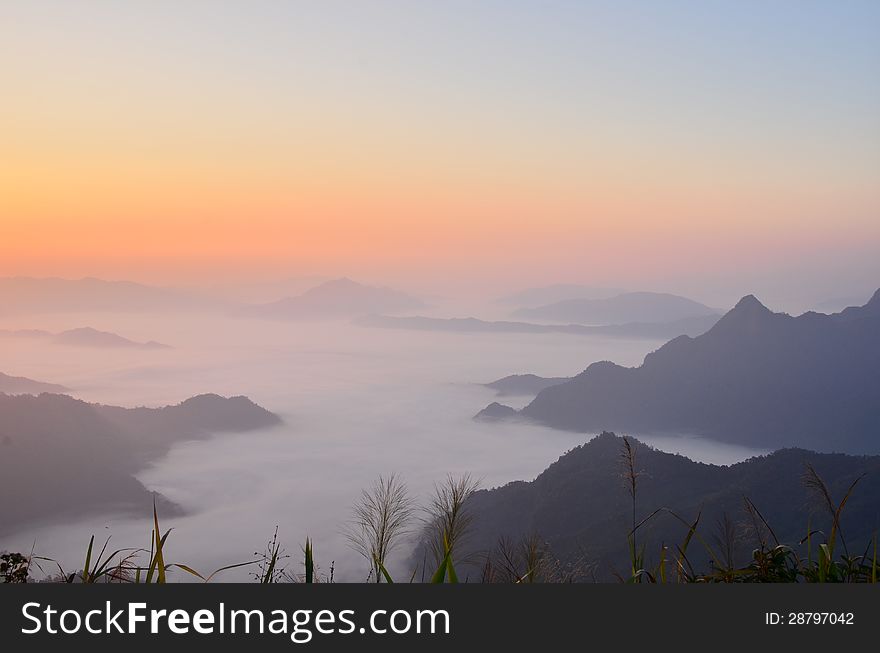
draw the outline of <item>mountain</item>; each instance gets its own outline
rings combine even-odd
[[[37,395],[43,393],[65,393],[68,389],[61,385],[32,380],[24,377],[10,376],[0,372],[0,393],[11,395],[18,394],[28,394]]]
[[[615,325],[591,326],[576,324],[561,324],[555,325],[508,321],[486,321],[471,317],[467,318],[436,318],[419,316],[405,317],[378,315],[368,315],[355,319],[354,323],[363,327],[459,333],[533,333],[537,334],[554,333],[588,336],[657,339],[667,339],[682,335],[699,335],[713,326],[719,317],[715,315],[697,316],[669,322],[651,323],[631,323]]]
[[[110,332],[99,331],[89,327],[84,327],[65,331],[58,334],[54,337],[54,342],[60,344],[104,348],[131,348],[152,350],[157,349],[168,349],[170,346],[153,341],[143,342],[136,342]]]
[[[201,290],[205,295],[236,304],[256,304],[276,301],[280,298],[298,295],[329,279],[325,277],[315,276],[301,276],[274,280],[258,281],[222,281]]]
[[[25,524],[100,512],[142,512],[152,502],[151,493],[133,476],[152,460],[166,453],[173,443],[180,440],[203,438],[220,431],[241,432],[280,424],[280,418],[242,397],[225,398],[215,395],[203,395],[189,399],[178,405],[161,408],[123,408],[91,404],[62,395],[52,394],[10,396],[0,394],[0,496],[5,497],[0,534],[20,530]]]
[[[83,327],[64,331],[56,334],[46,331],[33,329],[8,331],[0,330],[0,337],[8,337],[38,339],[43,339],[54,344],[73,346],[103,348],[122,348],[152,350],[161,349],[169,349],[169,346],[154,341],[142,342],[133,341],[114,333],[101,331],[88,327]]]
[[[880,517],[880,457],[817,453],[800,449],[785,449],[727,467],[697,463],[679,455],[660,452],[632,439],[637,477],[636,521],[641,521],[660,507],[674,511],[690,524],[699,514],[698,535],[719,551],[720,525],[727,514],[733,526],[733,551],[736,564],[745,566],[758,546],[755,525],[746,512],[744,498],[749,497],[779,539],[804,554],[806,545],[798,545],[811,529],[829,532],[831,518],[803,483],[807,463],[811,465],[826,484],[835,503],[841,500],[852,482],[863,475],[842,512],[841,527],[850,554],[861,554],[869,546]],[[516,542],[522,537],[536,533],[563,564],[595,565],[586,577],[611,582],[614,571],[629,575],[627,536],[633,525],[632,500],[622,477],[622,438],[607,432],[565,454],[531,482],[516,481],[495,489],[478,491],[464,504],[473,528],[466,541],[473,563],[456,571],[461,579],[469,574],[472,582],[480,577],[481,552],[490,551],[504,537]],[[656,565],[661,544],[669,545],[671,558],[689,529],[668,513],[660,513],[637,531],[638,543],[646,545],[646,557]],[[687,551],[690,562],[699,570],[708,571],[709,559],[695,537]]]
[[[672,294],[644,292],[632,292],[604,299],[573,299],[561,301],[534,308],[524,308],[513,312],[514,317],[544,321],[600,325],[631,323],[647,323],[670,322],[687,318],[711,316],[716,314],[715,310],[692,300]]]
[[[514,374],[483,385],[496,391],[499,396],[519,396],[536,395],[544,389],[570,380],[570,377],[542,377],[532,374]]]
[[[421,301],[404,293],[387,288],[369,286],[358,283],[346,278],[342,278],[323,283],[298,296],[286,298],[275,302],[250,306],[243,310],[242,314],[277,319],[308,319],[347,318],[370,313],[392,313],[424,307]]]
[[[797,317],[772,312],[751,295],[745,297],[707,332],[697,337],[679,336],[645,357],[642,366],[628,369],[606,361],[595,363],[569,381],[541,391],[521,413],[528,418],[556,428],[593,432],[609,429],[633,433],[670,432],[703,435],[714,439],[767,449],[796,445],[820,451],[880,452],[880,290],[865,306],[849,308],[837,314],[827,315],[810,312]]]
[[[4,314],[24,314],[90,312],[144,312],[173,310],[178,311],[189,311],[203,309],[218,309],[224,306],[222,302],[193,293],[174,289],[149,286],[126,281],[109,281],[93,278],[72,279],[49,278],[12,277],[0,279],[0,306]]]
[[[496,299],[496,303],[525,307],[534,307],[574,299],[605,299],[623,293],[620,289],[606,288],[575,284],[556,284],[547,286],[530,288]]]
[[[499,421],[520,418],[519,413],[513,408],[497,402],[493,402],[476,414],[473,418],[478,421]]]

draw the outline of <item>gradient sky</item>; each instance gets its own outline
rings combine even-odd
[[[762,284],[834,295],[880,283],[880,1],[465,2],[55,1],[0,2],[0,275],[98,276],[152,281],[327,274],[434,287],[574,281],[735,294]]]

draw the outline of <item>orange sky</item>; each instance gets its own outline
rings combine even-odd
[[[880,50],[861,41],[858,15],[830,25],[819,15],[789,31],[788,50],[780,54],[772,27],[786,24],[787,16],[768,16],[767,33],[752,34],[747,54],[720,18],[687,30],[673,20],[627,24],[631,39],[604,38],[602,28],[617,24],[612,12],[532,17],[523,5],[502,20],[486,6],[464,27],[443,11],[382,2],[375,15],[340,22],[345,5],[312,10],[310,26],[284,8],[262,3],[243,28],[236,8],[205,15],[164,2],[127,8],[103,5],[90,16],[50,2],[51,12],[22,7],[2,10],[17,28],[0,52],[13,65],[2,72],[4,99],[0,106],[0,275],[105,276],[159,281],[311,274],[435,280],[448,276],[527,279],[537,282],[659,279],[714,269],[733,275],[743,264],[772,268],[780,259],[794,263],[830,247],[843,265],[848,252],[880,245],[880,83],[863,73],[880,60]]]

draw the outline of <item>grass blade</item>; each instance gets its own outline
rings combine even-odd
[[[160,539],[159,533],[160,533],[156,506],[154,498],[154,530],[156,541],[156,548],[155,557],[157,577],[157,583],[166,583],[166,571],[163,553],[163,546],[168,533]]]
[[[307,537],[305,544],[305,582],[311,585],[314,581],[314,562],[312,545],[310,539]]]
[[[385,581],[390,584],[394,584],[392,578],[387,570],[383,564],[377,560],[377,565],[380,572]],[[415,570],[414,573],[415,575]]]
[[[444,582],[446,576],[447,566],[449,562],[449,555],[448,551],[446,555],[443,559],[432,577],[430,582],[433,584],[438,584]]]
[[[89,543],[86,555],[84,567],[82,573],[82,579],[83,583],[89,583],[90,579],[89,568],[90,568],[92,552],[94,540],[94,535],[92,535]]]
[[[168,566],[170,567],[176,567],[206,582],[207,582],[207,579],[199,573],[190,567],[186,565],[179,563],[174,563]]]
[[[458,579],[454,568],[452,559],[450,557],[447,564],[447,571],[450,583],[458,583]]]

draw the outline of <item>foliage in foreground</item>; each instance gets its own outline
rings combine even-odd
[[[669,508],[659,507],[639,521],[639,470],[634,446],[624,437],[621,454],[621,477],[631,500],[632,526],[625,538],[631,566],[627,574],[614,573],[619,581],[629,583],[796,583],[878,583],[878,540],[876,532],[866,551],[850,553],[841,528],[841,515],[862,477],[855,479],[838,502],[813,467],[807,464],[802,481],[832,522],[828,533],[806,527],[806,536],[794,546],[780,542],[756,505],[744,496],[744,508],[758,544],[745,567],[734,565],[732,552],[735,529],[725,514],[714,538],[707,538],[701,529],[701,514],[690,522]],[[169,571],[179,570],[202,582],[209,582],[228,569],[253,566],[252,579],[263,584],[286,582],[334,582],[335,563],[331,562],[328,574],[322,574],[316,563],[313,542],[307,537],[302,550],[302,574],[293,574],[284,566],[289,557],[278,540],[278,527],[263,552],[253,560],[231,564],[204,575],[187,564],[166,562],[167,542],[172,530],[160,531],[158,513],[154,503],[149,548],[108,550],[109,537],[97,552],[93,535],[88,542],[82,569],[69,573],[51,558],[11,552],[0,554],[0,583],[24,583],[34,580],[32,569],[44,573],[43,581],[75,583],[167,583]],[[347,534],[351,548],[362,555],[370,567],[367,582],[395,582],[386,567],[387,557],[411,530],[416,508],[401,480],[393,475],[379,478],[371,488],[365,490],[355,506]],[[467,502],[479,485],[466,474],[458,478],[450,476],[438,486],[422,520],[423,551],[420,582],[459,583],[455,561],[473,564],[473,558],[462,551],[473,521]],[[516,540],[501,538],[493,551],[483,552],[479,583],[562,583],[590,579],[590,564],[560,563],[540,535],[533,533]],[[661,544],[656,562],[647,563],[647,544],[641,537],[645,526],[666,514],[682,524],[683,536],[678,545]],[[688,553],[695,546],[701,547],[709,561],[709,570],[695,571]],[[48,575],[42,566],[52,564],[58,571]],[[416,567],[407,581],[414,582],[420,566]],[[430,552],[434,565],[427,566]]]

